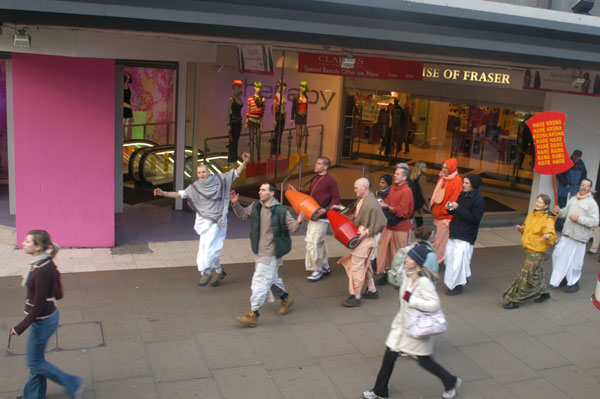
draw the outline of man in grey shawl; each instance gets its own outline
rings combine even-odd
[[[201,275],[198,286],[205,286],[210,282],[213,287],[217,287],[226,275],[220,264],[219,257],[224,244],[227,226],[227,216],[232,185],[235,179],[239,177],[245,168],[250,156],[246,151],[242,156],[243,162],[237,169],[232,169],[225,173],[215,175],[211,174],[207,166],[203,164],[198,165],[197,172],[198,179],[185,189],[174,192],[166,192],[157,187],[154,191],[154,195],[166,197],[187,199],[188,205],[197,212],[194,227],[199,236],[199,248],[197,256],[197,265]]]

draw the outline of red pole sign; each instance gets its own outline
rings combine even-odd
[[[541,174],[550,175],[559,174],[566,171],[572,167],[573,163],[569,156],[564,139],[564,127],[566,119],[566,114],[555,111],[547,111],[535,115],[526,121],[533,137],[535,149],[535,163],[534,172]],[[555,194],[556,201],[556,188],[554,188]],[[554,178],[552,183],[555,185]]]

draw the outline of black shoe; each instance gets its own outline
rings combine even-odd
[[[558,287],[563,287],[567,285],[567,280],[568,279],[564,278],[563,279],[559,285]]]
[[[346,307],[360,307],[361,305],[361,300],[356,298],[354,295],[350,295],[347,299],[343,301],[343,305]]]
[[[596,254],[596,252],[593,252],[589,250],[585,253],[593,255],[594,254]]]
[[[574,284],[575,285],[567,286],[564,290],[564,292],[569,293],[575,293],[579,291],[580,290],[580,286],[579,286],[578,282]]]
[[[508,303],[503,305],[503,308],[506,309],[518,309],[520,306],[518,302],[510,302]]]
[[[383,274],[382,277],[378,278],[375,283],[377,286],[381,286],[389,284],[388,283],[388,281],[387,274]]]
[[[446,290],[445,294],[449,296],[453,296],[458,295],[463,293],[463,287],[462,285],[458,285],[453,289],[452,290],[448,289]]]
[[[372,299],[378,299],[379,297],[379,292],[377,291],[372,292],[367,290],[366,289],[362,296],[363,298]]]
[[[539,296],[539,297],[534,300],[534,302],[538,303],[542,303],[543,302],[551,297],[549,293],[546,293]]]

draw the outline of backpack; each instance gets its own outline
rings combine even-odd
[[[425,204],[425,200],[422,193],[421,188],[418,182],[418,179],[415,181],[409,178],[407,181],[412,192],[413,196],[414,211],[416,211],[422,208]],[[419,178],[421,177],[420,175]]]
[[[405,260],[407,253],[418,243],[414,243],[399,249],[395,255],[392,262],[390,270],[387,271],[387,278],[389,283],[400,288],[404,279]]]

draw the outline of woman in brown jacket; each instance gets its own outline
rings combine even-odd
[[[33,256],[22,282],[27,289],[24,320],[11,330],[11,335],[21,335],[27,328],[31,326],[27,341],[26,362],[31,375],[24,388],[22,399],[37,399],[46,397],[47,378],[59,385],[63,386],[71,397],[79,397],[84,387],[83,378],[67,374],[45,360],[45,349],[49,339],[57,329],[59,318],[59,313],[55,302],[63,297],[62,286],[60,280],[60,274],[52,260],[59,250],[59,246],[51,241],[49,234],[43,230],[33,230],[28,233],[22,244],[25,253]]]

